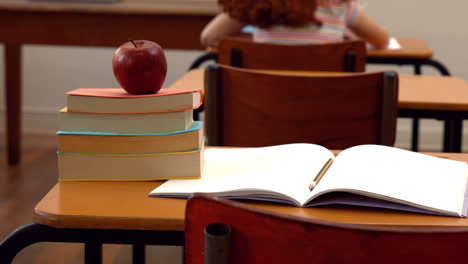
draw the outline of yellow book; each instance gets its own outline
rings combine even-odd
[[[200,178],[203,167],[203,152],[204,148],[202,145],[199,149],[179,152],[128,155],[96,154],[76,154],[58,153],[58,162],[59,180],[64,181],[150,181],[155,180]]]
[[[181,111],[169,112],[143,113],[91,113],[71,112],[65,107],[59,112],[59,130],[63,131],[86,132],[124,133],[150,133],[171,132],[188,129],[191,125],[193,121],[193,110],[191,109]]]
[[[157,133],[138,133],[134,134],[124,133],[79,132],[58,131],[58,153],[105,154],[144,154],[157,153],[185,151],[198,149],[202,143],[203,135],[203,122],[199,121],[195,121],[188,129],[173,132]]]

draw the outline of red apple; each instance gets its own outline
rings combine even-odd
[[[160,46],[154,42],[146,40],[137,40],[124,43],[118,48],[113,56],[112,64],[114,74],[118,82],[125,91],[130,94],[150,94],[157,93],[161,88],[165,79],[167,71],[167,64],[164,52]]]

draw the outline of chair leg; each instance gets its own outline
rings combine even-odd
[[[211,223],[206,226],[204,232],[205,237],[204,240],[204,264],[228,264],[230,259],[229,252],[229,247],[231,235],[231,226],[221,223]]]

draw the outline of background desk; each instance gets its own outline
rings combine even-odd
[[[399,113],[399,117],[409,117],[434,118],[444,120],[443,152],[461,152],[463,132],[463,120],[468,119],[468,85],[463,79],[443,76],[416,76],[405,75],[400,76]]]
[[[23,0],[0,0],[0,42],[5,43],[5,86],[7,133],[8,163],[15,164],[20,161],[21,132],[21,44],[96,46],[116,47],[129,39],[149,39],[157,42],[165,48],[172,49],[203,49],[199,42],[199,33],[218,11],[216,0],[199,0],[195,1],[185,0],[160,1],[156,0],[122,0],[108,4],[67,3]],[[448,72],[443,65],[432,60],[432,51],[423,41],[415,39],[398,39],[403,49],[396,51],[368,51],[368,63],[410,64],[415,65],[415,73],[421,72],[421,65],[432,65],[439,69],[443,74]],[[413,131],[413,150],[417,150],[418,132],[416,124]]]
[[[423,41],[418,39],[397,38],[401,48],[397,50],[379,50],[371,49],[367,50],[366,61],[369,64],[377,64],[406,65],[410,65],[414,67],[414,73],[418,75],[422,74],[422,66],[431,66],[437,69],[441,75],[448,76],[450,75],[448,69],[442,64],[432,58],[433,52]],[[417,116],[413,116],[411,149],[414,151],[418,151],[419,136],[419,118],[414,118]],[[193,62],[189,69],[199,68],[204,62],[211,60],[217,61],[217,53],[205,53]],[[251,38],[251,33],[242,36],[247,38]]]
[[[403,75],[399,75],[399,96],[398,101],[399,117],[411,117],[434,118],[444,120],[444,143],[442,148],[443,152],[461,152],[462,135],[462,121],[468,118],[468,84],[462,79],[454,77],[443,76]],[[184,88],[190,88],[199,87],[201,90],[204,86],[204,69],[197,69],[189,72],[174,83],[171,87]],[[287,73],[308,74],[350,74],[348,73],[337,73],[295,72],[292,71]],[[270,72],[288,72],[286,71],[278,71],[270,70]]]
[[[410,65],[414,66],[414,73],[418,75],[422,74],[422,66],[430,66],[436,68],[443,76],[450,76],[449,70],[442,64],[432,58],[433,52],[423,41],[416,39],[398,39],[399,42],[402,48],[399,50],[393,50],[389,51],[385,50],[368,50],[367,63],[374,64]],[[413,118],[412,129],[412,134],[411,149],[414,151],[418,151],[419,135],[419,119],[417,115],[409,115]],[[444,149],[449,150],[445,146],[450,143],[444,142]]]
[[[62,242],[77,242],[86,243],[85,256],[90,261],[94,260],[101,255],[101,243],[136,244],[140,254],[143,248],[142,244],[161,245],[184,245],[185,208],[186,204],[186,199],[156,198],[148,198],[148,193],[163,182],[61,182],[56,184],[34,209],[34,223],[21,227],[11,234],[0,246],[0,257],[7,263],[23,248],[33,243],[49,241]],[[301,208],[273,203],[249,202],[250,205],[264,209],[307,218],[346,223],[369,225],[392,226],[404,226],[463,227],[468,226],[468,219],[427,215],[380,209],[374,209],[359,207],[342,206],[315,208]],[[435,155],[462,161],[468,161],[468,154],[458,154],[432,153]]]
[[[0,42],[5,43],[5,83],[7,126],[8,164],[15,164],[20,160],[21,131],[21,44],[97,46],[117,47],[124,42],[130,39],[149,39],[157,42],[163,47],[169,49],[203,49],[199,41],[199,34],[204,27],[218,11],[216,0],[199,0],[195,1],[185,0],[160,1],[154,0],[121,0],[114,3],[106,4],[61,3],[51,1],[7,0],[0,0]]]
[[[433,52],[422,40],[418,39],[398,38],[398,41],[402,48],[398,50],[367,50],[367,63],[382,64],[410,65],[414,66],[414,71],[416,75],[421,74],[421,66],[430,66],[436,68],[441,74],[446,76],[450,75],[448,69],[442,64],[432,58]]]

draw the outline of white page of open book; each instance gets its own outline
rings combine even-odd
[[[254,193],[260,195],[266,195],[274,192],[281,193],[294,199],[297,205],[304,201],[310,192],[309,185],[327,161],[335,156],[327,149],[318,145],[308,144],[288,144],[261,148],[217,149],[206,149],[204,155],[204,166],[202,179],[169,180],[154,190],[150,195],[172,194],[187,195],[195,192],[212,193],[220,195],[226,194],[230,196],[240,196]]]
[[[425,209],[435,209],[441,212],[458,213],[462,212],[465,191],[467,180],[467,167],[466,163],[421,154],[401,149],[372,145],[362,145],[345,150],[337,156],[332,166],[311,193],[311,199],[323,193],[333,190],[341,191],[358,190],[354,193],[365,194],[378,198],[380,196],[393,197],[395,201],[406,201],[406,205],[421,205]]]

